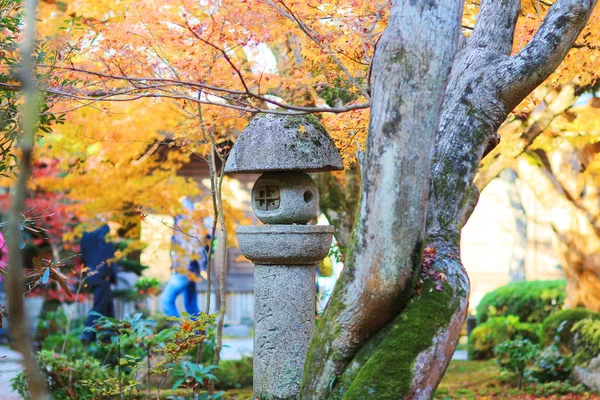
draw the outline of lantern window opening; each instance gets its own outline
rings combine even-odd
[[[274,210],[279,208],[280,204],[280,191],[278,186],[268,185],[262,189],[258,190],[258,195],[255,199],[257,209],[264,211]]]

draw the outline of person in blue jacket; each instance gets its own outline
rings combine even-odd
[[[176,317],[180,315],[176,305],[177,296],[182,295],[185,311],[191,316],[200,314],[197,294],[196,281],[200,280],[201,273],[207,269],[207,255],[210,248],[210,235],[202,233],[206,226],[199,226],[193,221],[183,215],[177,215],[174,221],[174,231],[172,238],[171,261],[172,274],[164,288],[161,297],[163,311],[167,316]],[[185,208],[189,211],[194,209],[193,203],[187,199],[182,200]]]
[[[106,236],[110,230],[109,225],[103,225],[98,229],[91,232],[87,232],[83,234],[80,244],[82,257],[84,265],[87,269],[85,281],[91,288],[93,292],[93,305],[92,310],[104,316],[114,317],[114,310],[113,295],[111,287],[111,283],[116,283],[116,278],[117,266],[114,262],[115,250],[113,243],[106,241]],[[95,334],[91,331],[84,331],[81,339],[84,344],[88,344],[95,339]],[[92,327],[99,316],[89,313],[86,323],[86,327]]]

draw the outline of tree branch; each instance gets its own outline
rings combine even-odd
[[[472,34],[468,39],[469,46],[476,48],[486,48],[490,51],[506,55],[510,55],[512,48],[515,28],[520,9],[520,0],[483,0],[481,4],[479,13],[477,16],[477,22]]]
[[[558,66],[572,47],[588,20],[598,0],[557,0],[550,9],[541,26],[531,41],[516,55],[499,66],[499,71],[505,71],[500,78],[500,95],[509,109],[513,108],[529,93],[545,80]]]
[[[211,105],[217,105],[254,113],[259,112],[278,114],[336,113],[341,113],[370,107],[370,103],[359,103],[346,105],[342,107],[321,107],[299,106],[278,101],[272,98],[257,94],[251,91],[234,90],[195,82],[166,78],[140,77],[130,77],[104,73],[69,67],[58,67],[43,65],[36,65],[42,67],[59,69],[110,79],[137,82],[139,86],[134,89],[123,88],[122,91],[117,91],[113,93],[107,93],[99,98],[84,94],[76,94],[48,87],[46,91],[53,94],[83,101],[129,101],[147,97],[163,97],[186,100],[196,103],[200,102]],[[234,106],[233,104],[217,103],[206,100],[200,100],[196,97],[180,93],[176,95],[159,95],[151,93],[142,94],[122,99],[115,99],[115,97],[137,90],[156,89],[170,85],[156,85],[159,83],[171,84],[175,87],[179,87],[186,90],[202,90],[211,95],[228,101],[233,100],[225,95],[218,94],[219,92],[237,96],[247,96],[290,111],[273,110],[266,108],[261,108],[248,103],[243,106]],[[19,85],[0,83],[0,87],[10,90],[21,90]],[[146,85],[151,82],[155,85]]]
[[[527,121],[522,132],[519,135],[516,141],[508,137],[496,148],[491,151],[487,157],[483,159],[474,182],[480,191],[504,169],[510,167],[516,158],[525,152],[535,140],[540,135],[547,129],[555,118],[570,108],[576,102],[575,89],[574,85],[565,85],[552,101],[544,100],[544,107],[540,107],[532,112]],[[510,129],[510,123],[499,131],[501,137],[505,135],[509,136],[510,133],[502,133],[503,129]]]

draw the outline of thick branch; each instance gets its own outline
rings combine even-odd
[[[548,104],[545,99],[543,106],[533,111],[527,120],[526,125],[515,141],[508,137],[502,140],[500,145],[490,152],[483,160],[475,179],[475,183],[478,189],[481,190],[504,169],[508,168],[513,164],[515,159],[525,152],[538,136],[547,129],[555,118],[570,108],[576,101],[574,85],[565,85],[554,99]],[[512,128],[512,124],[507,124],[500,128],[500,136],[511,135],[509,132],[503,133]]]
[[[573,45],[587,22],[598,0],[557,0],[549,11],[538,31],[528,45],[516,55],[500,65],[500,71],[505,71],[501,79],[500,88],[500,95],[510,109],[514,108],[523,98],[540,84],[557,68]]]
[[[477,17],[477,23],[472,34],[468,40],[469,46],[476,48],[485,48],[490,51],[505,55],[510,55],[512,48],[515,28],[520,9],[520,0],[482,0],[480,11]]]
[[[355,230],[354,247],[328,306],[315,332],[307,355],[301,394],[301,399],[326,398],[334,378],[339,375],[365,341],[394,318],[410,298],[423,249],[423,230],[432,153],[444,93],[457,44],[463,1],[431,2],[430,1],[394,1],[387,27],[378,44],[373,63],[372,108],[358,225]]]

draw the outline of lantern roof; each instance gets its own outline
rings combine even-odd
[[[317,172],[339,170],[343,169],[342,159],[333,141],[323,126],[314,115],[294,115],[258,114],[241,133],[232,148],[225,167],[225,173],[260,173],[270,171],[290,171],[299,170],[307,172]]]

